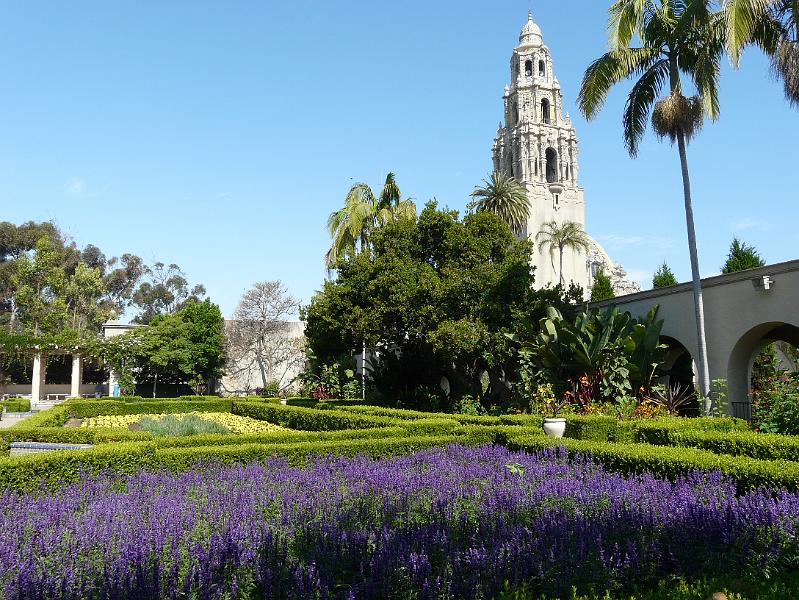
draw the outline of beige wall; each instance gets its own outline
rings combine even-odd
[[[791,261],[737,273],[704,279],[702,283],[710,379],[728,379],[729,399],[734,402],[747,402],[751,365],[758,350],[766,343],[779,339],[793,343],[799,343],[799,261]],[[692,289],[690,282],[658,290],[646,291],[591,305],[602,306],[614,304],[636,316],[644,315],[655,303],[660,305],[659,318],[664,319],[663,335],[675,338],[687,348],[693,357],[697,356],[696,332]],[[772,280],[771,290],[756,289],[754,281],[761,281],[765,275]]]

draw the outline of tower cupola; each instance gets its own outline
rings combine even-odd
[[[528,14],[528,19],[521,31],[519,38],[519,47],[537,47],[542,45],[543,43],[542,33],[540,28],[533,20],[531,10]]]

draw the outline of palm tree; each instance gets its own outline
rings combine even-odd
[[[518,235],[522,233],[524,226],[528,219],[531,205],[526,189],[514,177],[495,170],[487,180],[483,180],[483,186],[476,186],[471,195],[472,199],[467,207],[471,210],[490,212],[495,214],[505,221],[513,232]]]
[[[567,221],[560,225],[555,221],[550,221],[543,224],[542,228],[536,235],[539,252],[548,247],[553,269],[555,268],[554,262],[555,250],[559,252],[559,285],[564,286],[563,267],[563,258],[564,250],[568,248],[576,251],[583,250],[587,252],[591,244],[590,240],[580,224],[573,221]]]
[[[590,120],[596,117],[613,85],[625,79],[637,79],[628,96],[623,115],[623,131],[625,144],[630,155],[635,158],[650,112],[654,130],[658,136],[677,143],[681,165],[687,230],[692,273],[698,348],[699,380],[701,392],[707,398],[709,386],[703,305],[686,149],[686,144],[701,127],[705,116],[715,120],[719,114],[718,83],[723,45],[724,22],[721,14],[711,12],[708,2],[703,0],[617,0],[609,9],[610,50],[590,65],[584,75],[578,99],[581,112]],[[687,97],[683,94],[682,80],[683,76],[692,82],[697,92],[697,96]],[[669,95],[659,99],[662,90],[667,84]],[[636,35],[641,45],[630,45]]]
[[[393,173],[388,173],[379,197],[375,196],[371,188],[364,183],[356,183],[349,190],[343,207],[329,215],[327,225],[332,241],[331,246],[325,256],[325,265],[329,270],[341,259],[369,249],[371,245],[371,234],[375,228],[394,220],[406,218],[416,219],[416,208],[414,202],[410,199],[403,200]]]
[[[733,64],[737,66],[744,47],[751,44],[759,45],[771,58],[773,72],[783,83],[785,95],[791,105],[799,106],[799,0],[725,0],[724,5],[727,29],[727,50]]]

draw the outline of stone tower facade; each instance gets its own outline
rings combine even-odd
[[[525,186],[531,202],[531,210],[523,235],[534,241],[545,223],[553,221],[560,225],[568,221],[576,222],[585,229],[585,208],[583,188],[579,186],[578,141],[568,113],[564,115],[562,92],[554,71],[550,50],[543,42],[542,31],[530,15],[519,36],[519,44],[513,51],[510,62],[511,82],[504,90],[504,123],[499,126],[493,148],[493,169],[513,176]],[[565,249],[563,257],[563,279],[565,284],[574,283],[589,291],[596,270],[603,269],[612,279],[619,279],[621,266],[615,266],[600,245],[592,240],[592,247],[588,252]],[[537,288],[558,284],[560,279],[559,253],[550,254],[549,248],[539,249],[536,242],[532,260]],[[625,292],[629,290],[629,281],[614,281],[614,286]]]

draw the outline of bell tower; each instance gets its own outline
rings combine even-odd
[[[563,115],[563,100],[560,85],[555,75],[550,50],[543,42],[542,32],[529,13],[527,21],[520,33],[518,46],[514,49],[510,60],[511,82],[503,91],[504,122],[499,125],[493,148],[493,169],[513,176],[526,187],[531,203],[531,211],[523,234],[533,240],[546,222],[554,221],[560,225],[567,221],[577,222],[585,228],[584,193],[578,182],[578,142],[569,114]],[[564,249],[563,276],[565,286],[574,283],[587,290],[591,283],[591,258],[583,251]],[[557,251],[553,260],[547,247],[540,251],[536,242],[532,260],[535,270],[536,287],[558,284],[560,278]]]

